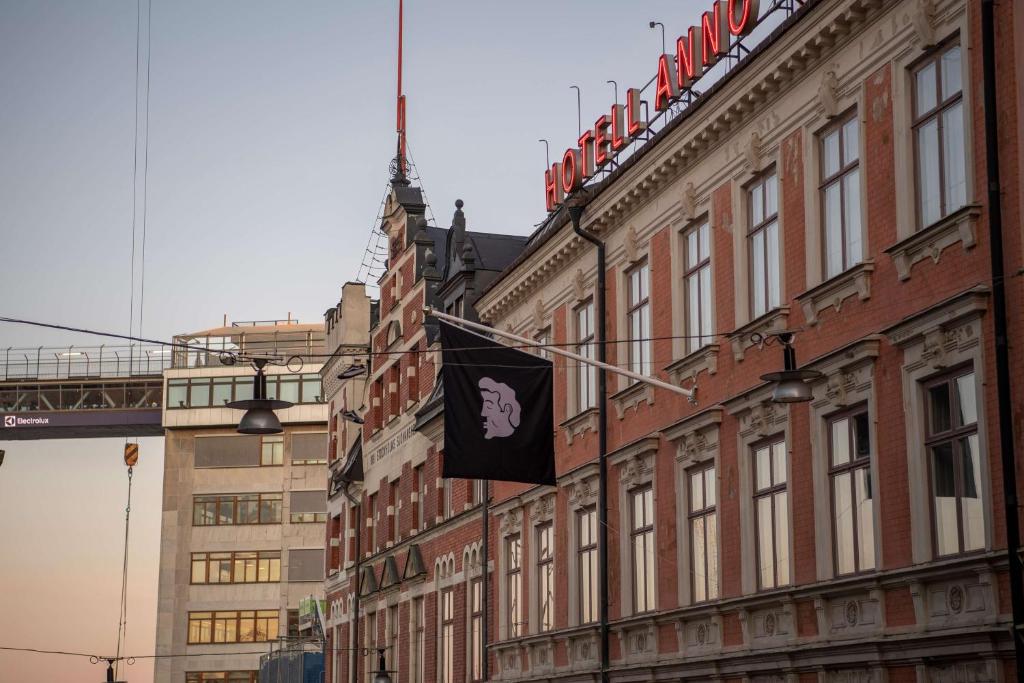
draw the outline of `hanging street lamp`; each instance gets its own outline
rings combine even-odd
[[[267,398],[267,381],[263,368],[268,363],[268,359],[253,359],[252,363],[256,370],[253,382],[253,398],[233,401],[226,404],[229,408],[246,411],[238,425],[237,432],[244,434],[253,434],[257,435],[276,434],[283,432],[283,428],[274,411],[291,407],[294,405],[288,401]]]
[[[820,378],[823,373],[812,370],[802,370],[797,367],[795,351],[792,345],[794,334],[790,332],[780,332],[775,335],[783,347],[784,367],[782,371],[769,373],[761,376],[762,380],[775,383],[771,400],[777,403],[790,403],[807,402],[813,399],[810,382]]]

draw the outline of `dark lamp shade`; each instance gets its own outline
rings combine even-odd
[[[258,435],[269,434],[277,434],[282,432],[283,428],[275,413],[270,408],[250,408],[243,416],[238,424],[237,431],[242,434],[254,434]]]
[[[775,384],[771,400],[776,403],[795,403],[812,401],[813,396],[811,386],[808,382],[822,377],[820,372],[809,370],[786,370],[763,375],[761,379]]]

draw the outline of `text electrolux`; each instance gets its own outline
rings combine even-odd
[[[659,59],[655,92],[655,109],[660,112],[666,110],[697,82],[730,49],[730,36],[742,37],[750,33],[757,24],[759,16],[759,0],[717,0],[710,11],[704,12],[699,23],[677,39],[675,55],[663,53]],[[582,132],[577,147],[566,150],[561,161],[553,163],[544,175],[547,211],[554,211],[564,200],[565,196],[582,186],[585,181],[606,165],[640,133],[646,129],[646,123],[640,116],[642,106],[639,88],[628,88],[625,104],[614,104],[608,114],[602,114],[592,128]]]

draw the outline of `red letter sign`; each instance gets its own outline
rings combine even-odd
[[[629,88],[627,91],[626,101],[627,129],[627,134],[632,138],[646,129],[646,121],[640,118],[641,101],[640,98],[640,90],[635,88]]]
[[[594,157],[596,166],[600,168],[610,161],[610,156],[609,146],[610,140],[607,134],[607,130],[609,126],[608,116],[603,115],[595,122],[594,135]]]
[[[593,133],[589,128],[583,132],[578,141],[581,158],[582,162],[581,166],[582,170],[582,175],[584,179],[592,177],[595,171],[594,162]]]
[[[703,61],[701,47],[702,42],[699,29],[695,27],[690,27],[686,36],[678,37],[676,46],[678,74],[678,85],[681,90],[691,87],[695,81],[699,79],[703,72]]]
[[[665,111],[679,95],[678,83],[675,70],[674,60],[670,55],[662,54],[659,60],[655,98],[655,106],[658,111]]]
[[[727,53],[729,48],[729,30],[728,11],[725,0],[720,0],[713,5],[712,11],[703,13],[701,22],[702,36],[702,54],[704,66],[709,67],[715,64],[719,57]]]
[[[563,194],[561,184],[561,164],[555,162],[552,166],[550,170],[546,170],[544,175],[545,181],[546,206],[548,211],[554,210],[563,200]]]
[[[744,36],[750,33],[756,24],[759,16],[759,0],[728,0],[728,12],[727,10],[730,34],[737,36]]]
[[[561,186],[564,193],[568,194],[579,188],[582,183],[581,169],[582,163],[579,149],[568,149],[564,154],[561,167]]]

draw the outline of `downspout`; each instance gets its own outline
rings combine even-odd
[[[488,649],[489,627],[489,593],[490,589],[489,562],[489,518],[490,480],[484,480],[483,485],[482,526],[482,570],[483,574],[481,592],[482,603],[481,607],[483,616],[482,621],[482,631],[481,635],[482,645],[481,680],[485,681],[489,680],[489,656]]]
[[[608,560],[607,447],[607,372],[599,367],[597,400],[598,414],[598,453],[599,475],[598,500],[598,537],[600,660],[601,682],[606,683],[609,679],[609,630],[608,607],[609,600],[608,581]],[[605,290],[606,285],[605,244],[591,233],[582,229],[579,224],[585,207],[580,201],[568,206],[568,212],[575,233],[597,248],[597,270],[595,300],[595,334],[597,361],[606,363],[606,313]]]
[[[348,486],[352,482],[347,482],[342,489],[345,496],[353,507],[356,519],[355,548],[356,561],[355,569],[354,613],[352,625],[352,652],[357,653],[350,661],[352,683],[359,683],[358,666],[361,659],[359,655],[359,624],[361,567],[362,561],[360,543],[363,524],[361,513],[361,503],[349,494]]]
[[[984,110],[987,180],[987,201],[989,213],[990,253],[992,284],[993,318],[995,339],[995,366],[1006,533],[1012,613],[1011,635],[1013,639],[1018,680],[1024,680],[1024,645],[1018,628],[1024,624],[1024,589],[1020,554],[1020,533],[1013,431],[1012,426],[1012,406],[1003,248],[996,85],[994,0],[983,0],[981,4]]]

